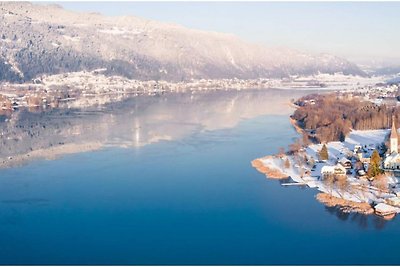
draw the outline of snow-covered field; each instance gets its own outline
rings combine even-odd
[[[329,159],[332,162],[337,160],[345,156],[352,151],[356,145],[367,146],[368,151],[374,151],[375,147],[383,143],[390,130],[386,129],[381,130],[368,130],[364,131],[356,130],[351,131],[349,135],[346,138],[344,142],[330,142],[326,144],[328,149]],[[315,159],[318,158],[317,154],[321,149],[323,145],[321,144],[312,144],[306,148],[307,155],[311,156]]]

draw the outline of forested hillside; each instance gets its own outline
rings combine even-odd
[[[178,25],[148,20],[131,16],[113,17],[90,13],[79,13],[66,10],[56,5],[51,5],[21,2],[0,2],[0,81],[25,82],[44,74],[55,74],[105,68],[108,75],[120,75],[128,78],[144,80],[186,81],[192,79],[209,79],[236,78],[247,79],[272,77],[279,78],[291,75],[309,75],[321,73],[342,73],[346,75],[367,75],[358,66],[342,58],[327,54],[309,54],[286,48],[277,48],[249,43],[233,35],[189,29]]]
[[[395,106],[377,105],[357,97],[339,96],[335,94],[323,95],[316,95],[309,95],[298,100],[294,103],[298,106],[292,117],[301,128],[305,130],[305,137],[317,142],[342,141],[351,129],[362,130],[390,128],[392,121],[392,115],[395,115],[397,125],[400,125],[400,108]]]

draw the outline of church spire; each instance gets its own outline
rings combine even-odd
[[[393,114],[392,121],[392,126],[390,138],[390,152],[393,153],[393,152],[398,153],[398,136],[397,129],[395,125],[395,117]]]
[[[398,138],[397,130],[395,126],[395,118],[396,117],[392,116],[392,126],[390,138]]]

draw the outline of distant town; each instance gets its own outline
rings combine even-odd
[[[292,76],[279,79],[258,79],[244,80],[235,78],[231,79],[208,80],[206,79],[177,82],[157,81],[152,80],[146,81],[129,79],[121,76],[104,76],[105,68],[92,71],[84,71],[51,75],[44,75],[35,79],[28,83],[21,84],[4,82],[0,84],[0,106],[3,111],[10,112],[18,108],[25,107],[33,109],[62,108],[79,108],[105,104],[141,95],[154,95],[168,93],[205,91],[210,90],[229,90],[262,89],[272,88],[276,89],[325,90],[351,90],[355,92],[361,92],[367,97],[379,102],[386,98],[390,98],[398,89],[398,84],[386,84],[387,77],[382,76],[374,77],[365,77],[337,74],[332,75],[326,74],[320,74],[312,76]]]

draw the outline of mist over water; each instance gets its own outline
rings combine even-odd
[[[64,111],[56,110],[40,113],[31,113],[22,110],[0,124],[3,133],[0,153],[3,158],[64,145],[77,145],[77,151],[60,152],[50,160],[36,158],[12,168],[0,169],[0,264],[250,264],[400,264],[396,243],[400,235],[400,226],[397,218],[387,222],[377,217],[343,213],[331,208],[326,208],[315,200],[316,190],[298,187],[281,187],[279,181],[268,180],[250,166],[250,161],[258,157],[277,152],[279,147],[286,147],[298,136],[291,126],[288,117],[292,110],[287,104],[292,100],[310,92],[277,90],[162,95],[157,97],[142,97],[96,109]],[[98,143],[93,151],[78,153],[83,145]]]

